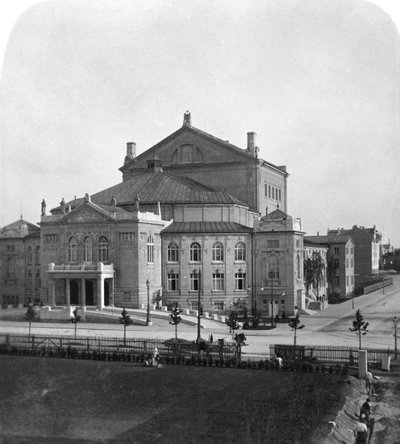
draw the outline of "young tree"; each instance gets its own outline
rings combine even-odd
[[[31,324],[35,317],[37,313],[36,312],[31,304],[29,304],[28,307],[27,311],[25,315],[25,319],[29,322],[29,332],[28,337],[30,337],[31,333]]]
[[[298,313],[297,313],[295,317],[290,319],[288,324],[292,331],[294,331],[294,346],[296,346],[296,342],[297,330],[303,329],[306,326],[301,323]]]
[[[80,320],[81,320],[81,316],[78,314],[78,310],[77,306],[73,312],[72,312],[70,320],[75,326],[75,337],[76,339],[77,329],[77,325]]]
[[[127,327],[133,323],[133,321],[127,312],[124,306],[123,309],[121,313],[121,317],[119,319],[120,323],[123,324],[124,328],[124,347],[126,344],[126,327]]]
[[[177,328],[178,324],[182,321],[182,319],[180,315],[182,312],[181,308],[176,304],[172,307],[172,311],[170,315],[171,321],[168,323],[175,326],[175,339],[177,339]]]
[[[240,328],[237,318],[238,320],[238,315],[236,311],[231,311],[229,315],[229,317],[226,321],[226,323],[229,327],[230,328],[230,332],[233,336],[235,330],[239,329],[239,326]]]
[[[246,337],[244,333],[239,333],[241,334],[235,334],[233,339],[235,340],[236,344],[236,355],[240,361],[241,357],[241,349],[244,344],[245,346]]]
[[[364,320],[360,310],[358,309],[356,312],[355,317],[355,321],[354,319],[352,325],[354,326],[348,329],[352,332],[354,332],[358,335],[359,339],[359,349],[361,349],[361,336],[366,335],[368,332],[368,327],[369,323],[365,321]]]

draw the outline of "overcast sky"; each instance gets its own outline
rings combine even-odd
[[[41,199],[46,199],[48,209],[57,206],[61,200],[94,193],[120,182],[127,141],[135,140],[139,154],[182,126],[183,112],[190,109],[194,126],[241,147],[246,148],[246,132],[255,130],[261,158],[278,165],[286,165],[290,175],[288,185],[289,214],[301,218],[306,234],[325,234],[328,228],[376,225],[385,240],[400,248],[400,135],[399,40],[396,1],[277,0],[105,1],[52,1],[40,3],[27,0],[1,1],[3,59],[0,86],[1,102],[1,155],[0,226],[7,225],[22,216],[31,222],[39,222]]]

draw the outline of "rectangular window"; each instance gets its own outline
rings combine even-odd
[[[335,259],[335,268],[338,269],[339,267],[339,259]]]
[[[198,310],[198,301],[191,301],[190,304],[192,310]]]
[[[268,187],[266,183],[265,185],[265,197],[269,196],[268,195]]]
[[[272,199],[275,199],[275,189],[276,188],[272,187]]]
[[[267,248],[279,248],[279,246],[280,244],[278,239],[272,239],[274,240],[269,239],[268,241],[267,239]]]
[[[225,307],[224,306],[224,302],[222,301],[217,301],[219,302],[214,302],[213,305],[214,305],[214,309],[217,311],[224,311]]]
[[[334,281],[334,285],[335,287],[339,287],[340,281],[339,282],[339,277],[337,276],[335,276]]]
[[[268,189],[268,197],[271,198],[271,187],[269,184]]]
[[[349,249],[350,248],[346,247],[346,255],[350,254],[349,253]]]
[[[9,252],[15,252],[15,245],[7,245],[6,251]]]
[[[240,272],[236,273],[235,274],[235,289],[238,290],[246,290],[246,273]]]
[[[355,284],[354,283],[354,277],[355,276],[351,275],[351,285]]]
[[[281,191],[279,188],[278,192],[279,190],[279,201],[281,201]]]
[[[354,260],[352,257],[350,261],[351,264],[351,268],[355,267],[354,266]]]
[[[349,259],[346,259],[346,268],[349,268]]]
[[[178,291],[179,275],[180,274],[174,273],[168,273],[167,281],[167,287],[168,291]]]
[[[223,291],[224,289],[224,275],[223,273],[215,272],[212,277],[213,281],[213,288],[211,288],[215,291]]]
[[[199,289],[199,277],[197,273],[190,273],[190,291],[198,291]]]
[[[339,254],[339,247],[334,247],[334,254]]]

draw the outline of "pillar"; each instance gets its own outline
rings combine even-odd
[[[86,304],[86,282],[84,278],[82,278],[81,280],[82,294],[81,301],[81,305],[83,308]]]
[[[111,280],[110,292],[109,299],[109,305],[113,307],[115,303],[114,295],[115,289],[115,281],[114,276]]]
[[[67,278],[66,281],[66,306],[70,307],[70,279]]]
[[[359,350],[358,355],[359,376],[359,378],[366,378],[368,360],[367,357],[367,351],[365,350]]]
[[[56,305],[55,296],[55,280],[56,279],[52,278],[48,280],[49,284],[49,288],[50,296],[49,304],[50,306],[54,306]]]
[[[104,307],[104,278],[101,276],[97,278],[97,306],[99,309],[103,309]]]

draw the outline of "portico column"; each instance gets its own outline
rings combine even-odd
[[[55,280],[56,279],[52,278],[47,282],[49,282],[50,300],[49,302],[51,306],[55,306],[56,305],[55,300]]]
[[[82,307],[86,305],[86,282],[84,278],[81,279],[82,294],[81,301],[81,305]]]
[[[115,302],[114,297],[115,285],[114,280],[114,276],[111,280],[111,284],[110,297],[109,304],[110,306],[114,306]]]
[[[70,307],[70,279],[67,278],[66,281],[66,306]]]
[[[97,306],[98,308],[103,309],[104,307],[104,279],[102,275],[97,278]]]

